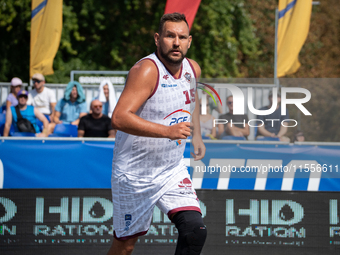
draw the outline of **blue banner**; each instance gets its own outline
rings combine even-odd
[[[340,146],[326,146],[286,144],[226,143],[212,143],[206,143],[207,152],[203,160],[197,162],[190,159],[190,146],[188,142],[184,156],[193,180],[193,184],[196,189],[244,190],[271,190],[294,191],[340,191],[340,177],[339,168]],[[84,189],[111,188],[111,170],[114,141],[100,141],[78,140],[67,141],[59,140],[4,140],[0,144],[0,187],[7,189],[50,189],[69,188]]]

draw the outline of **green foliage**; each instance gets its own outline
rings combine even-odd
[[[12,77],[17,76],[24,80],[28,80],[28,75],[30,44],[30,14],[31,16],[30,8],[31,0],[14,0],[10,1],[6,0],[0,0],[0,77],[0,81],[10,81]]]
[[[258,53],[258,40],[255,36],[254,31],[250,17],[246,12],[243,6],[243,1],[237,0],[230,1],[218,0],[213,1],[203,0],[200,6],[191,32],[193,36],[193,45],[189,52],[188,56],[193,58],[201,65],[202,71],[202,77],[208,78],[209,77],[240,77],[245,75],[240,72],[240,67],[245,65],[248,59],[253,59],[257,57]]]
[[[129,70],[137,60],[156,50],[153,35],[157,30],[159,21],[164,11],[166,1],[146,0],[129,0],[119,1],[97,0],[63,0],[63,28],[60,46],[54,61],[54,74],[46,77],[48,83],[68,83],[71,70]],[[187,56],[200,63],[203,78],[250,77],[273,77],[274,49],[274,27],[275,11],[278,1],[256,0],[202,0],[191,30],[193,42]],[[338,77],[340,65],[339,33],[340,11],[338,0],[328,0],[328,4],[313,7],[310,30],[307,40],[300,54],[301,67],[298,72],[288,77]],[[31,0],[0,0],[0,81],[10,81],[12,77],[17,76],[27,82],[29,77],[30,29],[31,11]],[[339,117],[338,111],[339,105],[334,103],[339,96],[338,84],[326,85],[314,85],[317,92],[311,95],[320,99],[311,103],[308,107],[314,115],[324,118],[319,120],[301,117],[303,129],[309,140],[323,140],[340,139],[340,132],[336,129]],[[299,119],[298,112],[291,111],[292,117]],[[330,95],[335,98],[329,100]]]
[[[47,82],[60,83],[68,83],[70,70],[129,70],[136,61],[155,50],[153,35],[157,29],[160,18],[163,14],[166,1],[161,2],[154,0],[127,0],[123,1],[89,0],[80,1],[72,0],[63,0],[63,28],[60,46],[54,61],[54,74],[46,77]],[[257,57],[258,53],[258,42],[253,33],[254,28],[248,15],[243,7],[243,0],[224,1],[220,0],[209,1],[203,0],[197,14],[192,31],[194,42],[187,56],[196,60],[202,67],[202,75],[206,77],[238,77],[247,74],[239,70],[246,66],[248,61]],[[15,75],[27,80],[29,71],[30,5],[31,1],[0,0],[0,36],[5,39],[1,40],[0,59],[0,80],[8,81]]]

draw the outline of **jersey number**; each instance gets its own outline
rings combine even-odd
[[[191,102],[195,102],[195,90],[193,87],[191,90],[190,88],[190,96],[189,96],[189,91],[185,90],[187,91],[183,91],[184,96],[185,94],[186,99],[185,104],[190,104]],[[191,99],[190,101],[190,97],[191,96]]]

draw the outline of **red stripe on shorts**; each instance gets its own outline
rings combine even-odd
[[[114,238],[120,241],[123,241],[133,238],[144,235],[148,232],[148,230],[146,231],[140,232],[133,235],[121,237],[119,239],[116,235],[114,230]]]

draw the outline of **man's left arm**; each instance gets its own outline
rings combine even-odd
[[[280,119],[280,123],[281,123],[279,132],[277,133],[277,137],[281,138],[283,136],[287,133],[288,129],[287,124],[288,126],[289,122],[283,120],[289,119],[289,114],[287,109],[286,115],[281,115]]]
[[[279,136],[279,138],[283,136],[287,133],[288,127],[284,126],[281,125],[280,129],[277,135],[278,138]],[[289,123],[285,122],[283,123],[286,125]]]
[[[116,130],[114,129],[110,130],[108,132],[108,138],[115,138],[116,132]]]
[[[194,147],[194,154],[191,155],[193,156],[195,161],[197,160],[201,160],[205,155],[205,153],[206,149],[202,139],[200,127],[200,108],[198,94],[196,90],[195,97],[195,108],[193,112],[192,119],[192,129],[193,127],[192,136],[192,143]],[[189,60],[194,68],[194,69],[196,73],[196,79],[198,80],[201,74],[201,70],[199,66],[196,61],[190,60]]]
[[[87,115],[86,102],[82,102],[84,103],[81,103],[80,108],[81,108],[80,113],[78,119],[77,119],[70,124],[75,125],[79,126],[78,125],[80,120],[83,116]]]
[[[111,123],[111,119],[108,119],[107,126],[108,134],[108,138],[115,138],[117,130],[113,129]]]
[[[55,110],[56,102],[54,103],[50,103],[51,109],[50,122],[54,122]]]
[[[54,122],[55,110],[56,102],[57,104],[56,96],[53,90],[50,90],[49,96],[51,112],[50,118],[50,122],[52,123]]]

